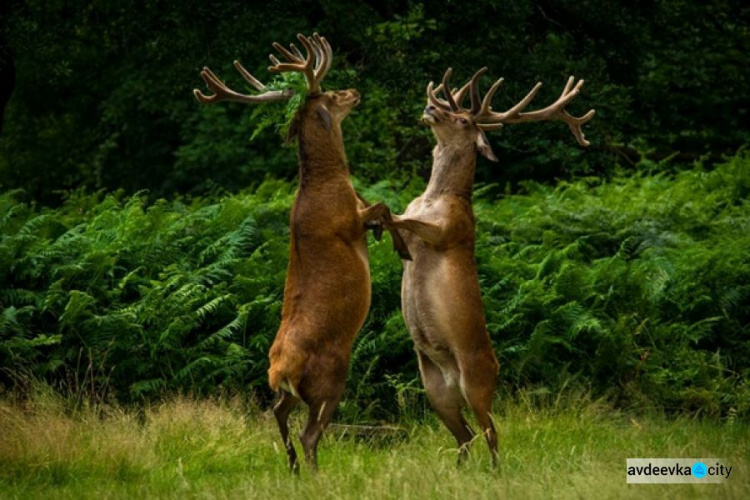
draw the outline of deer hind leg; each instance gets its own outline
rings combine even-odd
[[[300,438],[304,451],[306,461],[313,471],[317,471],[317,449],[318,443],[334,412],[340,400],[343,393],[343,386],[341,392],[336,396],[325,398],[315,402],[309,406],[310,412],[305,427],[301,433]]]
[[[493,467],[497,465],[498,458],[498,440],[491,414],[491,408],[497,377],[497,362],[491,352],[487,355],[482,357],[487,359],[473,359],[462,366],[460,382],[461,390],[465,399],[475,415],[489,448]]]
[[[290,438],[289,439],[288,420],[289,414],[299,399],[290,393],[282,390],[280,399],[273,409],[289,461],[289,465],[292,472],[298,473],[299,469],[296,451]]]
[[[471,443],[475,434],[461,413],[461,408],[463,404],[463,398],[456,386],[451,387],[447,383],[442,371],[427,355],[417,350],[420,371],[429,402],[440,418],[455,438],[459,447],[459,454],[458,461],[459,465],[464,461],[468,454]]]

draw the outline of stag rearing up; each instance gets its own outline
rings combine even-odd
[[[306,56],[293,44],[287,49],[277,43],[272,44],[286,63],[271,55],[270,72],[302,72],[306,78],[308,94],[294,121],[291,133],[298,138],[299,186],[290,216],[290,254],[284,293],[281,324],[270,352],[269,385],[281,395],[274,411],[292,470],[298,471],[297,455],[289,435],[287,422],[290,411],[300,399],[309,407],[309,416],[300,437],[306,460],[313,469],[317,468],[316,450],[320,438],[343,394],[353,341],[364,321],[370,305],[371,289],[365,227],[390,215],[383,203],[370,206],[353,190],[344,149],[340,124],[361,98],[355,89],[322,93],[320,85],[331,65],[332,51],[326,39],[315,34],[311,37],[297,36],[306,51]],[[201,102],[210,103],[225,100],[251,104],[288,99],[294,93],[289,90],[268,90],[236,61],[234,65],[246,81],[263,93],[256,95],[244,95],[229,89],[206,67],[200,74],[214,95],[206,96],[196,89],[194,94]],[[404,258],[409,256],[396,232],[392,232],[394,243]]]
[[[405,321],[415,344],[422,380],[431,405],[457,440],[460,452],[459,461],[466,455],[474,434],[461,412],[466,405],[472,409],[489,445],[493,464],[497,461],[497,439],[490,412],[499,367],[486,327],[475,259],[475,222],[472,206],[472,193],[477,151],[492,160],[496,160],[483,131],[499,129],[505,124],[547,120],[561,120],[569,125],[579,144],[588,146],[580,127],[593,116],[594,110],[579,118],[572,117],[563,109],[579,93],[583,80],[574,85],[571,77],[558,100],[546,108],[530,112],[522,112],[539,90],[540,83],[520,102],[505,112],[492,112],[490,102],[503,80],[497,80],[481,101],[477,81],[487,69],[482,69],[459,91],[450,91],[450,68],[441,85],[446,99],[437,98],[432,82],[427,87],[428,101],[422,118],[431,128],[437,140],[433,153],[432,173],[426,191],[409,204],[403,216],[384,223],[385,227],[407,230],[404,236],[413,261],[404,263],[402,287],[402,309]],[[471,109],[461,107],[468,91],[471,97]]]

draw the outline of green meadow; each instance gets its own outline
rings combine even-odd
[[[494,412],[501,442],[499,467],[493,470],[484,441],[475,441],[470,459],[459,468],[456,464],[457,449],[451,435],[433,418],[400,421],[397,431],[362,435],[333,426],[319,448],[320,473],[312,474],[304,465],[299,476],[290,474],[272,414],[243,399],[177,397],[134,410],[110,405],[75,405],[48,390],[43,390],[27,400],[4,399],[0,404],[0,495],[4,498],[119,498],[150,497],[173,498],[472,498],[747,498],[750,492],[747,464],[750,457],[750,425],[733,420],[715,421],[684,417],[671,419],[658,414],[638,415],[620,411],[581,392],[551,397],[524,392],[509,400],[497,400]],[[698,485],[626,485],[626,457],[722,457],[734,469],[726,483]],[[297,412],[291,421],[294,428],[301,429],[302,412]]]

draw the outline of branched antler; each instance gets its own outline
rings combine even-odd
[[[263,93],[256,95],[251,95],[239,93],[226,86],[208,67],[204,67],[200,74],[207,86],[213,91],[213,95],[205,95],[199,89],[194,89],[193,93],[199,101],[206,104],[224,101],[240,102],[250,104],[261,102],[270,102],[288,99],[293,95],[293,90],[274,90],[266,91],[266,87],[258,80],[249,73],[236,59],[233,64],[243,78],[255,88]]]
[[[571,115],[564,109],[580,92],[580,90],[584,83],[584,80],[580,80],[574,85],[575,80],[573,76],[570,76],[560,96],[555,102],[544,108],[530,112],[522,113],[518,113],[514,116],[510,116],[505,123],[521,123],[534,121],[555,120],[562,121],[567,124],[576,139],[581,146],[589,146],[589,141],[586,140],[581,127],[595,115],[595,111],[593,108],[580,117],[575,117]],[[534,95],[537,89],[542,86],[539,82],[532,91]]]
[[[315,33],[311,38],[298,34],[297,37],[305,48],[307,55],[303,56],[301,52],[294,44],[290,44],[291,51],[274,41],[273,46],[288,62],[282,62],[273,55],[269,56],[273,65],[269,67],[269,71],[276,73],[296,71],[302,72],[306,76],[308,91],[311,95],[321,92],[320,84],[330,69],[332,61],[332,50],[326,39]],[[217,77],[208,67],[204,67],[200,74],[206,84],[214,94],[208,96],[195,88],[193,92],[199,101],[206,104],[224,101],[242,102],[248,104],[277,101],[289,99],[294,93],[292,89],[278,90],[267,90],[265,85],[247,71],[236,59],[233,64],[242,77],[254,88],[262,93],[255,95],[244,94],[232,90]]]
[[[491,106],[491,100],[504,81],[503,78],[498,79],[490,88],[481,101],[478,85],[479,80],[487,71],[486,67],[477,71],[468,83],[459,90],[447,91],[450,87],[449,82],[452,71],[451,67],[446,71],[441,85],[434,89],[431,81],[427,88],[427,93],[430,100],[433,104],[447,111],[455,112],[462,111],[471,114],[475,125],[482,130],[486,131],[499,129],[505,124],[530,122],[534,121],[557,120],[565,122],[568,126],[579,144],[586,147],[590,144],[585,138],[581,127],[595,115],[595,110],[591,110],[579,117],[572,116],[564,109],[580,92],[585,80],[579,80],[576,84],[573,76],[569,78],[560,96],[556,101],[545,108],[529,112],[522,112],[535,97],[542,85],[541,82],[537,83],[526,96],[508,110],[501,112],[493,112]],[[468,89],[471,97],[471,109],[466,109],[461,106]],[[436,95],[437,91],[442,91],[447,100],[440,99]]]
[[[311,95],[321,92],[320,84],[330,69],[332,61],[332,50],[326,39],[315,32],[311,38],[298,34],[297,37],[305,49],[308,55],[304,56],[294,44],[290,44],[291,51],[274,41],[273,46],[288,62],[283,63],[273,55],[268,56],[273,64],[268,68],[270,72],[276,73],[297,71],[302,73],[306,76],[308,91]]]

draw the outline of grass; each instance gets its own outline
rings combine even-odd
[[[746,422],[628,415],[581,394],[540,400],[531,393],[521,393],[512,400],[498,402],[495,410],[501,443],[501,466],[492,470],[485,442],[476,442],[470,460],[460,468],[455,466],[456,450],[451,436],[434,420],[401,423],[406,432],[400,439],[363,440],[330,431],[319,447],[320,474],[312,475],[304,466],[299,477],[290,476],[272,415],[236,398],[199,400],[179,396],[157,405],[129,410],[114,406],[87,406],[71,409],[70,403],[46,390],[26,400],[8,397],[0,401],[0,498],[119,498],[134,497],[195,498],[436,498],[440,497],[601,498],[678,498],[695,497],[750,498],[750,480],[747,469],[750,456],[750,428]],[[626,485],[625,460],[629,457],[721,457],[735,469],[725,485]],[[293,427],[299,430],[303,413],[294,414]]]

